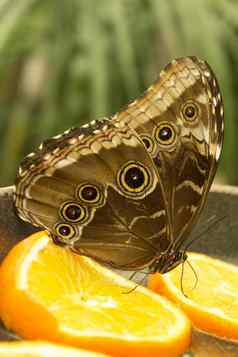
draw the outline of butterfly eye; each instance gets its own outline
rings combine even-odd
[[[171,124],[167,123],[161,123],[156,129],[155,133],[155,137],[159,144],[164,145],[170,145],[174,143],[176,139],[176,133],[175,129]]]
[[[150,182],[150,176],[148,171],[142,164],[135,162],[130,162],[125,165],[121,170],[118,175],[118,182],[123,189],[124,190],[129,193],[140,193],[144,191],[148,186]]]
[[[62,218],[63,218],[67,221],[72,222],[80,222],[84,220],[86,216],[86,209],[77,203],[71,202],[67,202],[61,207],[60,211]]]
[[[185,120],[189,121],[193,121],[197,118],[199,113],[199,110],[198,105],[191,101],[186,102],[182,108],[182,114]]]
[[[98,187],[94,185],[88,184],[84,184],[80,186],[77,191],[77,195],[81,201],[88,203],[95,204],[100,202],[101,200],[102,202],[102,194]]]
[[[152,153],[154,149],[154,145],[155,146],[153,141],[152,138],[148,137],[150,136],[144,135],[140,135],[140,136],[142,140],[144,145],[150,154],[151,153]]]
[[[68,224],[62,223],[55,225],[55,229],[54,229],[56,234],[59,239],[66,242],[70,240],[74,237],[75,237],[76,233],[75,229],[70,225]]]

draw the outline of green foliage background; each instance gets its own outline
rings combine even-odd
[[[227,183],[238,184],[237,152],[238,146],[236,138],[238,133],[237,116],[238,103],[236,94],[238,87],[238,2],[233,0],[80,0],[1,0],[0,5],[0,137],[1,141],[0,160],[1,164],[0,185],[12,184],[20,161],[24,155],[33,150],[43,139],[57,134],[71,126],[78,126],[89,120],[113,114],[129,101],[145,90],[150,83],[155,80],[163,66],[173,58],[188,55],[196,55],[208,61],[216,73],[221,86],[225,107],[225,142],[220,172],[220,177]]]

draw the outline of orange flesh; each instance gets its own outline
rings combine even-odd
[[[127,280],[87,258],[76,255],[66,249],[54,245],[49,237],[44,232],[40,232],[21,242],[11,251],[4,261],[0,269],[0,288],[2,292],[0,298],[0,315],[6,326],[25,338],[32,339],[42,339],[64,343],[96,351],[108,353],[114,356],[127,356],[134,353],[135,356],[160,356],[176,357],[186,350],[190,343],[190,323],[183,313],[165,299],[140,286],[134,291],[126,293],[135,287],[135,283]]]

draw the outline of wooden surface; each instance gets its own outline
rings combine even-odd
[[[224,260],[238,265],[238,188],[229,186],[214,186],[208,197],[208,201],[203,213],[189,239],[190,240],[197,238],[189,249],[195,251],[202,252],[220,258]],[[7,188],[0,188],[0,262],[10,249],[18,242],[36,230],[33,226],[20,220],[15,213],[12,198],[13,190],[12,186]],[[193,340],[191,348],[192,355],[198,357],[238,357],[238,344],[224,341],[195,330],[193,332]],[[0,340],[10,340],[18,338],[10,333],[0,326]]]

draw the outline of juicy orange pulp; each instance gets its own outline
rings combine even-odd
[[[48,356],[57,357],[105,357],[109,356],[104,354],[100,354],[95,352],[91,352],[79,349],[51,343],[36,341],[38,342],[0,342],[0,357],[50,357]]]
[[[190,342],[190,323],[183,313],[166,299],[140,286],[128,293],[136,284],[125,279],[88,258],[73,254],[70,250],[54,245],[45,232],[40,232],[21,242],[12,250],[2,263],[0,270],[0,315],[5,325],[23,337],[30,339],[41,339],[69,344],[96,351],[108,353],[114,356],[162,356],[167,357],[179,356],[188,346]]]
[[[181,265],[169,273],[162,275],[157,273],[151,276],[149,280],[149,287],[160,294],[167,297],[181,307],[191,320],[195,326],[209,333],[215,334],[222,337],[238,340],[238,267],[210,257],[202,254],[192,253],[188,253],[188,259],[192,268],[185,264],[183,274]],[[195,272],[197,276],[197,284],[196,279]]]

